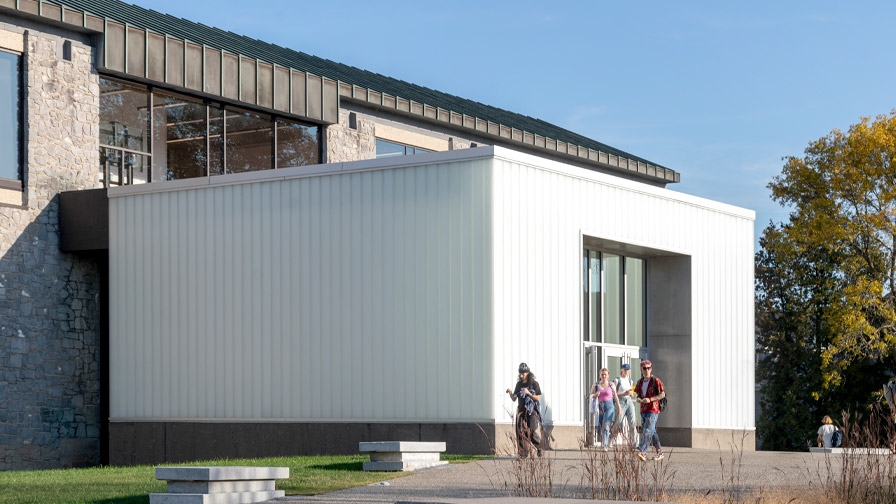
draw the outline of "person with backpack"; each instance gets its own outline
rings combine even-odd
[[[635,406],[633,400],[633,383],[631,377],[631,366],[627,363],[623,363],[620,369],[619,375],[614,379],[613,383],[619,399],[620,410],[617,416],[623,428],[623,438],[629,447],[638,445],[637,427],[635,421]]]
[[[638,456],[639,460],[646,461],[648,449],[651,444],[656,448],[656,454],[652,460],[662,460],[664,456],[659,437],[656,431],[656,424],[661,410],[661,402],[666,396],[663,384],[659,378],[652,375],[652,364],[650,360],[643,360],[641,364],[642,377],[637,383],[635,387],[636,400],[640,405],[642,424],[642,432]]]
[[[526,458],[532,446],[536,448],[538,457],[542,457],[542,437],[543,429],[541,423],[540,401],[542,393],[540,385],[526,363],[520,363],[518,368],[519,378],[514,389],[506,389],[512,400],[518,402],[515,424],[519,454],[521,458]]]
[[[838,447],[840,444],[839,439],[840,441],[839,431],[836,426],[834,426],[831,418],[827,415],[825,415],[822,420],[822,424],[817,431],[817,447],[830,448]]]

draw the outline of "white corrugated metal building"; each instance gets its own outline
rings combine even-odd
[[[256,430],[267,424],[289,427],[284,439],[301,439],[300,424],[317,436],[350,437],[346,450],[357,440],[413,432],[423,438],[448,437],[450,451],[481,451],[507,439],[513,405],[502,391],[513,385],[517,363],[527,361],[543,386],[546,419],[556,447],[572,447],[585,438],[587,387],[599,366],[650,358],[667,388],[671,407],[659,418],[660,433],[667,446],[717,447],[717,440],[753,435],[753,212],[499,147],[484,147],[459,151],[110,188],[111,430],[127,438],[145,429],[166,428],[170,444],[197,425]],[[609,320],[607,299],[593,315],[587,297],[590,249],[632,259],[644,266],[625,281],[640,284],[625,301],[624,323],[644,333],[641,345],[612,344],[582,335],[596,315]]]
[[[482,453],[507,448],[514,405],[503,391],[516,381],[518,363],[527,362],[542,384],[551,447],[568,449],[588,440],[592,421],[585,400],[599,369],[652,359],[671,401],[658,422],[664,445],[714,448],[742,435],[749,450],[754,433],[753,212],[668,190],[681,179],[676,171],[539,119],[114,0],[0,0],[0,98],[14,133],[1,138],[0,196],[0,302],[4,302],[0,360],[7,420],[0,469],[22,469],[322,453],[357,453],[358,441],[446,441],[449,452]],[[537,90],[533,101],[553,91]]]

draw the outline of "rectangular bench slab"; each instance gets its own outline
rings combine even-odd
[[[210,466],[203,467],[156,467],[156,480],[167,480],[167,493],[158,493],[150,494],[150,504],[248,504],[260,502],[285,496],[285,491],[275,489],[275,479],[289,478],[289,468],[285,467]]]
[[[810,453],[821,454],[827,453],[832,454],[847,454],[870,455],[876,455],[887,456],[892,453],[890,449],[886,448],[841,448],[843,447],[833,448],[810,447]]]
[[[447,461],[440,461],[440,454],[446,450],[446,442],[422,442],[388,441],[384,442],[359,442],[359,452],[370,454],[370,462],[363,462],[363,471],[410,471],[438,466],[447,465]]]

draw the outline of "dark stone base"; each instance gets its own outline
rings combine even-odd
[[[495,424],[439,423],[296,423],[266,422],[262,423],[240,422],[148,422],[109,422],[109,465],[147,465],[227,458],[248,458],[280,456],[358,454],[358,443],[373,441],[445,441],[447,453],[470,454],[495,454]]]

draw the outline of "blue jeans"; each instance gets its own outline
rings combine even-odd
[[[651,444],[656,448],[657,452],[663,450],[656,430],[656,424],[659,413],[641,413],[642,423],[642,434],[639,448],[642,453],[646,453]]]
[[[628,431],[624,432],[626,441],[629,446],[641,443],[637,433],[635,405],[630,397],[628,396],[620,398],[620,409],[619,416],[621,421],[626,420]]]
[[[602,438],[602,447],[608,447],[610,431],[615,415],[615,407],[613,401],[602,401],[599,403],[600,415],[600,426]]]

